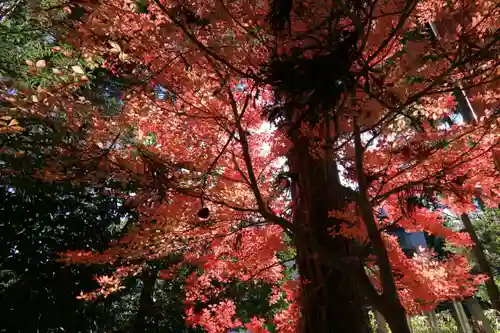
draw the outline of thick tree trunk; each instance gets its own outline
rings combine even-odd
[[[476,260],[482,273],[487,275],[488,279],[485,283],[487,290],[488,296],[490,299],[492,306],[495,310],[500,311],[500,293],[496,284],[494,280],[494,276],[489,263],[486,257],[481,243],[477,235],[469,217],[468,214],[462,214],[461,218],[464,225],[466,231],[470,236],[472,240],[475,244],[473,248],[473,253]]]
[[[348,201],[346,197],[347,193],[342,188],[335,163],[326,166],[322,160],[312,158],[306,145],[295,141],[295,145],[290,153],[288,161],[291,174],[295,176],[295,184],[292,188],[292,198],[294,202],[294,223],[300,234],[296,238],[299,274],[305,281],[302,288],[300,333],[328,333],[332,332],[367,333],[371,331],[367,313],[366,298],[370,298],[370,302],[382,313],[393,332],[404,333],[410,332],[407,323],[404,309],[395,294],[378,295],[371,284],[365,273],[363,263],[358,259],[361,254],[354,241],[332,233],[344,222],[329,217],[328,211],[345,209]]]
[[[152,298],[154,290],[154,286],[157,278],[157,271],[153,269],[144,269],[141,278],[143,285],[139,301],[139,308],[137,312],[133,329],[133,333],[144,333],[149,332],[148,330],[147,319],[153,315],[154,302]]]
[[[302,309],[302,319],[300,333],[330,333],[334,332],[343,333],[366,333],[371,332],[366,309],[361,294],[349,273],[343,270],[336,269],[327,264],[322,264],[319,258],[315,258],[312,252],[298,250],[299,254],[298,264],[300,276],[307,281],[303,286],[301,303]],[[348,245],[337,242],[338,249],[333,249],[338,253],[343,252],[342,245]],[[331,255],[337,255],[333,251]]]
[[[292,191],[292,197],[295,202],[294,223],[300,228],[302,236],[297,238],[298,265],[300,277],[306,281],[303,285],[301,302],[302,312],[300,333],[328,333],[332,332],[347,333],[367,333],[371,331],[362,293],[357,286],[353,274],[365,273],[361,264],[348,263],[354,245],[352,240],[341,237],[332,237],[330,228],[338,227],[338,222],[328,217],[328,211],[334,209],[341,209],[345,203],[344,199],[340,193],[334,193],[339,184],[338,176],[334,170],[330,175],[325,175],[325,168],[321,161],[311,158],[306,147],[299,147],[295,147],[289,157],[290,172],[296,175],[295,185]],[[336,260],[346,259],[345,267],[337,267],[326,261],[323,255],[318,255],[317,246],[321,247],[322,253],[326,253]]]

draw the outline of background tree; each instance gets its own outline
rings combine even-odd
[[[2,259],[0,263],[1,280],[0,291],[0,308],[6,315],[0,326],[1,332],[56,332],[61,331],[84,332],[153,332],[197,332],[185,326],[183,299],[184,295],[182,277],[166,281],[149,280],[140,275],[124,277],[123,287],[109,298],[86,302],[79,298],[82,292],[90,292],[99,287],[102,280],[95,277],[105,274],[111,274],[116,270],[108,265],[88,265],[69,266],[58,261],[60,254],[67,251],[85,248],[94,251],[104,251],[110,242],[122,236],[130,226],[136,223],[137,216],[132,208],[123,206],[123,198],[103,193],[103,189],[116,187],[116,183],[107,180],[101,187],[74,185],[68,181],[49,182],[31,177],[38,170],[43,169],[46,161],[51,159],[60,145],[75,143],[82,137],[66,130],[56,121],[49,122],[34,118],[18,119],[23,132],[3,133],[0,137],[0,143],[3,149],[0,155],[2,170],[0,181],[0,197],[3,204],[0,210],[0,251]],[[149,301],[151,308],[146,311],[143,305]],[[161,260],[148,265],[163,265]],[[260,298],[254,292],[247,297]],[[268,300],[264,291],[260,299]]]
[[[68,142],[69,136],[60,128],[50,128],[47,124],[36,119],[20,120],[20,124],[25,129],[23,133],[4,133],[0,138],[2,149],[0,159],[2,164],[1,189],[2,204],[1,213],[1,246],[2,260],[0,264],[2,272],[1,308],[6,315],[2,323],[2,332],[25,332],[38,330],[44,332],[59,330],[85,332],[94,329],[94,320],[105,318],[105,313],[93,318],[88,316],[88,312],[96,311],[94,306],[86,306],[76,298],[81,291],[96,288],[98,285],[93,276],[108,271],[100,267],[70,267],[57,262],[58,253],[74,248],[86,248],[99,251],[108,243],[126,221],[135,218],[120,207],[120,198],[101,195],[95,188],[74,186],[70,183],[53,183],[32,179],[32,173],[43,167],[45,159],[50,157],[58,143]]]
[[[498,268],[500,264],[498,254],[498,244],[499,246],[498,231],[499,225],[497,220],[498,214],[498,208],[488,208],[483,211],[479,211],[478,213],[471,216],[474,227],[481,241],[485,255],[489,263],[494,274],[495,281],[498,286]],[[485,289],[481,285],[479,295],[484,301],[488,301],[488,297]]]
[[[90,291],[100,286],[95,276],[110,273],[113,269],[105,265],[81,266],[70,267],[57,261],[60,254],[68,250],[86,248],[101,252],[114,239],[120,236],[136,218],[132,207],[124,207],[122,199],[109,193],[108,189],[116,188],[117,183],[104,177],[97,186],[75,185],[68,181],[46,181],[32,176],[44,168],[50,160],[59,158],[58,148],[78,152],[78,144],[87,134],[84,127],[67,129],[61,121],[64,117],[59,108],[52,109],[50,117],[44,119],[32,114],[14,118],[6,115],[9,104],[2,100],[1,109],[2,113],[0,142],[2,147],[0,155],[1,166],[0,195],[2,199],[0,235],[2,246],[0,306],[6,317],[0,328],[1,332],[52,332],[61,331],[84,332],[129,332],[132,327],[139,327],[137,318],[142,317],[152,331],[173,332],[196,331],[186,328],[183,316],[182,280],[157,283],[155,278],[148,297],[157,299],[149,316],[144,315],[140,296],[144,294],[140,276],[127,277],[124,282],[125,288],[112,297],[87,303],[77,297],[83,291]],[[81,101],[88,98],[101,107],[104,114],[116,114],[120,109],[120,98],[126,88],[124,82],[108,71],[94,68],[100,59],[80,59],[81,54],[60,40],[69,25],[62,7],[58,2],[25,3],[20,1],[2,9],[0,48],[3,60],[0,70],[2,92],[9,96],[28,91],[40,91],[56,82],[64,83],[75,82],[80,83],[72,93]],[[85,160],[82,169],[95,167],[91,160]],[[123,192],[134,188],[129,186]]]

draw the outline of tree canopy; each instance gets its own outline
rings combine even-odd
[[[47,71],[71,73],[49,85],[2,96],[6,132],[16,136],[24,127],[12,128],[11,121],[30,116],[53,123],[54,114],[77,140],[55,144],[51,158],[31,175],[45,181],[66,181],[87,186],[99,186],[106,194],[116,196],[139,214],[139,222],[102,251],[83,247],[63,253],[59,261],[75,264],[112,264],[117,270],[99,278],[100,288],[81,297],[92,300],[119,290],[123,279],[140,274],[146,279],[155,271],[148,263],[179,255],[179,260],[159,269],[161,279],[183,278],[186,323],[212,333],[244,328],[252,332],[369,332],[366,308],[373,307],[383,314],[393,332],[410,332],[404,315],[431,309],[443,301],[471,296],[487,276],[471,273],[466,256],[456,252],[442,257],[427,249],[407,257],[390,229],[397,226],[408,232],[423,231],[458,247],[472,247],[470,234],[453,230],[445,226],[445,210],[462,216],[475,210],[473,199],[479,196],[486,207],[500,204],[496,160],[498,149],[499,50],[498,5],[495,1],[398,1],[322,1],[259,0],[245,1],[110,0],[62,4],[65,17],[71,21],[70,32],[60,38],[82,55],[79,64],[60,65],[32,59],[33,75],[40,77]],[[242,287],[252,289],[256,284],[267,288],[269,306],[280,305],[264,314],[239,307],[249,294],[234,293]],[[290,280],[286,270],[291,261],[299,276]],[[91,82],[91,73],[104,73],[106,80]],[[460,124],[451,119],[458,112],[466,122]],[[194,269],[183,276],[186,265]]]

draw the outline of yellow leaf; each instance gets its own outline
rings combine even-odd
[[[46,61],[44,60],[38,60],[36,63],[36,67],[38,68],[42,68],[46,67]]]
[[[71,67],[74,72],[78,74],[84,74],[84,70],[78,65],[73,66]]]
[[[15,126],[19,124],[17,120],[16,119],[12,119],[9,124],[8,126],[13,127],[11,126]]]
[[[128,55],[122,52],[121,52],[119,56],[119,59],[123,61],[126,61],[129,57]]]
[[[112,48],[110,51],[113,53],[120,53],[122,51],[120,45],[117,43],[113,41],[109,41],[109,43]]]

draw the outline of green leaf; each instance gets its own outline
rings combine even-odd
[[[148,146],[151,146],[156,144],[157,142],[157,138],[155,133],[151,132],[150,131],[144,140],[144,144]]]
[[[439,59],[440,57],[441,56],[433,55],[424,55],[426,56],[422,56],[421,58],[424,62],[431,61],[435,61]]]
[[[445,149],[445,150],[449,148],[449,142],[446,140],[441,140],[436,143],[436,148],[441,149]]]
[[[419,31],[413,30],[414,31],[409,31],[404,34],[403,38],[404,40],[415,41],[419,41],[424,40],[425,36],[420,33]]]
[[[396,58],[400,57],[406,53],[406,51],[404,47],[403,49],[396,52],[395,53],[393,57]]]
[[[424,79],[422,77],[418,76],[408,76],[407,81],[409,84],[420,83],[424,82]]]

